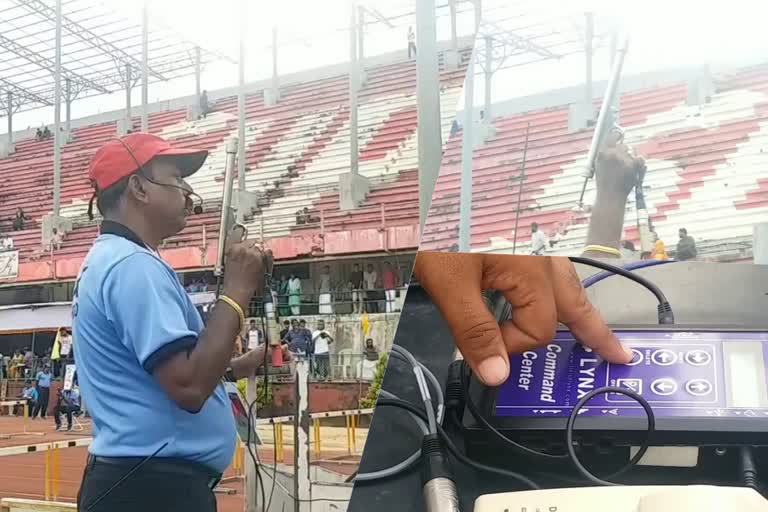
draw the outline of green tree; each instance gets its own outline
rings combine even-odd
[[[388,360],[388,353],[382,353],[377,364],[373,380],[369,388],[367,396],[360,401],[360,408],[374,408],[383,382]]]

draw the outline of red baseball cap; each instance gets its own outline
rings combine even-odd
[[[146,133],[133,133],[122,138],[109,141],[96,152],[91,161],[89,171],[89,179],[94,183],[99,191],[103,191],[123,179],[133,174],[156,157],[175,157],[184,178],[195,172],[202,166],[208,155],[208,150],[180,148],[175,147],[160,137]]]

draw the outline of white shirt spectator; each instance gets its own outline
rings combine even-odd
[[[263,343],[261,336],[261,332],[257,329],[250,329],[248,332],[248,350],[255,350],[259,345]]]
[[[531,243],[531,254],[536,255],[540,255],[544,253],[547,245],[547,236],[542,230],[538,230],[532,234]]]
[[[329,346],[328,339],[330,338],[330,334],[325,330],[317,330],[312,333],[312,337],[314,344],[314,355],[321,355],[329,353]],[[321,334],[324,334],[329,337],[322,337]]]
[[[70,354],[72,343],[72,336],[65,334],[60,337],[60,357],[64,358],[68,357]]]
[[[364,273],[364,282],[366,290],[374,290],[376,287],[377,277],[378,279],[377,272],[374,270],[370,272],[366,271]]]

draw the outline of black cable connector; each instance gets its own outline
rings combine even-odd
[[[755,465],[752,447],[748,446],[741,446],[739,454],[740,466],[743,482],[746,487],[751,488],[759,492],[759,486],[756,466]]]
[[[452,471],[449,464],[448,455],[442,440],[438,434],[428,434],[422,440],[422,469],[421,473],[426,512],[460,512],[458,494]]]
[[[658,323],[661,325],[674,325],[675,321],[674,316],[671,305],[666,301],[661,303],[657,306],[658,316]]]
[[[449,366],[445,386],[445,401],[446,417],[451,417],[451,413],[456,412],[460,418],[463,414],[465,406],[465,394],[462,383],[463,360],[455,360]]]

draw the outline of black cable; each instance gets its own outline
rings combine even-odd
[[[166,442],[158,448],[155,452],[141,460],[127,472],[108,489],[95,500],[86,507],[85,512],[89,511],[104,499],[128,478],[155,456],[170,443]]]
[[[451,454],[460,462],[476,469],[486,472],[492,472],[519,481],[527,487],[533,489],[539,489],[539,486],[533,481],[521,474],[496,467],[483,464],[473,460],[461,453],[440,424],[437,424],[438,433]],[[416,415],[426,422],[427,418],[426,414],[416,406],[404,400],[391,398],[380,398],[377,402],[376,407],[389,406],[404,409]]]
[[[671,325],[675,323],[672,308],[666,297],[659,287],[649,280],[630,271],[625,269],[605,262],[601,260],[574,256],[568,258],[571,262],[593,267],[620,275],[637,283],[649,290],[655,296],[659,303],[657,309],[659,324],[666,325]]]
[[[253,420],[253,408],[257,401],[253,400],[248,406],[248,431],[246,443],[248,450],[255,468],[257,484],[257,491],[255,495],[255,507],[257,507],[258,498],[259,494],[258,490],[261,490],[262,504],[266,503],[266,495],[264,489],[263,480],[260,471],[260,464],[258,461],[258,457],[257,452],[255,455],[251,443],[251,434],[255,427],[255,423]]]
[[[573,437],[574,425],[580,410],[593,398],[598,395],[610,393],[622,394],[631,398],[639,403],[645,411],[647,416],[647,431],[646,438],[638,451],[624,467],[608,476],[608,478],[619,476],[633,467],[642,459],[649,447],[651,437],[655,430],[655,416],[649,403],[641,395],[627,388],[615,387],[603,387],[591,391],[578,400],[571,412],[566,423],[566,447],[572,462],[578,471],[592,483],[603,486],[615,486],[619,484],[600,479],[584,467],[579,460],[575,450]]]
[[[461,385],[465,404],[470,411],[475,420],[482,424],[483,427],[505,443],[510,445],[515,449],[524,453],[541,458],[555,460],[563,460],[569,457],[568,453],[562,454],[551,454],[535,450],[518,443],[507,437],[495,428],[482,414],[478,409],[476,405],[469,395],[469,367],[465,360],[461,360]]]
[[[740,446],[739,457],[742,480],[745,486],[753,489],[758,492],[760,492],[759,483],[752,447],[748,446]]]

